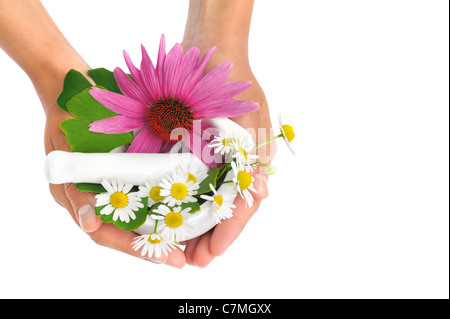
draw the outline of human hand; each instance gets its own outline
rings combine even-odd
[[[102,223],[100,217],[96,215],[94,207],[96,203],[95,194],[86,192],[79,191],[73,183],[61,184],[63,185],[50,184],[50,191],[55,201],[67,210],[77,225],[97,244],[120,251],[127,254],[147,260],[159,263],[165,263],[180,268],[184,266],[185,262],[185,258],[181,249],[177,248],[168,256],[163,255],[159,258],[150,258],[141,257],[140,253],[132,249],[132,244],[138,235],[132,232],[127,232],[116,227],[112,224]],[[47,154],[56,150],[71,151],[65,139],[65,135],[60,128],[60,123],[65,120],[72,117],[69,113],[64,111],[57,106],[55,101],[57,96],[50,94],[42,94],[51,98],[41,98],[46,112],[45,141],[45,150]]]
[[[260,106],[258,110],[232,119],[243,127],[254,132],[255,142],[267,140],[271,135],[271,124],[268,104],[262,88],[256,79],[250,67],[247,48],[248,40],[248,31],[253,3],[252,0],[222,2],[218,1],[206,10],[199,1],[192,0],[190,4],[190,11],[182,44],[186,52],[191,46],[198,46],[203,53],[214,46],[219,47],[206,67],[205,72],[209,71],[224,62],[231,59],[234,63],[232,70],[227,81],[251,81],[252,85],[249,89],[236,97],[240,100],[249,100],[257,102]],[[257,192],[252,194],[255,200],[252,207],[247,207],[245,200],[238,196],[235,202],[236,207],[233,211],[233,218],[224,220],[213,229],[203,235],[186,242],[185,255],[188,264],[203,267],[207,265],[217,256],[223,254],[239,235],[253,215],[258,209],[262,200],[268,196],[268,177],[263,166],[254,175],[255,180],[254,187]],[[276,146],[273,142],[258,150],[259,160],[269,165],[275,154]],[[226,16],[230,13],[234,18]],[[227,22],[222,24],[223,20]]]
[[[72,117],[69,113],[62,110],[56,102],[62,88],[65,75],[71,69],[75,69],[81,72],[88,78],[87,72],[90,68],[87,64],[77,53],[65,38],[54,23],[40,2],[35,0],[2,0],[0,4],[0,47],[21,67],[31,80],[41,101],[46,115],[45,136],[45,154],[55,150],[71,151],[60,128],[60,122]],[[95,194],[78,191],[74,184],[65,184],[63,185],[50,185],[50,191],[55,201],[65,208],[77,225],[89,235],[92,240],[98,244],[141,258],[140,254],[132,248],[132,243],[137,235],[117,228],[111,224],[104,224],[95,213]],[[152,261],[168,264],[180,268],[185,265],[185,258],[183,252],[176,248],[170,256],[152,259]]]
[[[56,106],[56,100],[61,90],[65,74],[72,68],[80,71],[86,75],[89,67],[70,45],[37,0],[1,1],[0,20],[0,45],[27,74],[33,83],[40,98],[46,114],[45,145],[46,153],[56,150],[70,150],[65,140],[65,135],[60,129],[60,122],[72,116]],[[242,28],[244,35],[234,37],[224,33],[222,37],[206,20],[196,18],[195,23],[188,23],[183,43],[186,49],[195,44],[203,51],[215,45],[220,47],[208,66],[206,72],[227,59],[233,59],[235,66],[229,80],[251,80],[253,84],[252,88],[240,95],[239,99],[252,100],[260,103],[260,111],[233,119],[244,127],[263,128],[270,129],[270,122],[267,105],[263,92],[253,75],[248,63],[245,35],[246,26]],[[255,187],[258,191],[253,208],[246,208],[243,200],[237,199],[234,220],[224,222],[208,233],[187,243],[185,253],[180,249],[173,250],[169,256],[164,255],[155,261],[182,268],[187,261],[191,264],[205,266],[216,256],[221,254],[237,237],[251,216],[257,209],[261,200],[267,196],[267,185],[265,175],[256,175],[255,180]],[[94,211],[95,200],[94,194],[81,192],[72,184],[50,185],[50,190],[56,202],[66,208],[75,222],[98,244],[138,257],[140,253],[131,248],[136,234],[121,230],[110,224],[103,224]],[[244,14],[243,21],[249,25],[253,0],[228,0],[213,2],[219,5],[228,4],[228,10],[224,11],[222,6],[219,11],[234,14],[232,6],[243,5],[245,9],[238,11]],[[209,33],[199,29],[195,32],[188,31],[189,26],[196,26],[196,22],[208,27]],[[273,149],[267,152],[269,159],[274,155]],[[196,1],[192,0],[191,8],[195,9]],[[228,32],[232,31],[230,24],[226,24]],[[216,27],[225,24],[215,23]],[[218,15],[217,11],[211,15]],[[238,22],[235,26],[240,27]]]

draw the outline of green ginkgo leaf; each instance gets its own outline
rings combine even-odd
[[[85,121],[93,122],[119,115],[112,111],[98,102],[93,98],[89,92],[91,88],[88,88],[77,94],[70,99],[66,104],[67,109],[71,114],[80,119],[87,120]]]
[[[57,104],[64,110],[67,111],[66,103],[74,96],[88,88],[92,87],[91,82],[82,74],[78,71],[72,69],[66,74],[63,85],[63,89],[57,100]]]
[[[118,147],[131,143],[133,139],[133,136],[131,132],[118,134],[111,134],[97,133],[89,131],[89,125],[90,123],[80,119],[67,119],[61,123],[61,128],[66,135],[66,140],[72,151],[72,152],[95,153],[107,153]]]

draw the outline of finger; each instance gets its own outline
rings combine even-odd
[[[64,187],[64,185],[61,185],[49,184],[49,189],[51,194],[55,201],[56,202],[67,210],[73,219],[77,224],[79,224],[72,207],[72,205],[66,194]]]
[[[122,230],[111,224],[104,223],[96,231],[89,233],[91,239],[99,245],[120,251],[129,255],[140,258],[145,260],[149,260],[170,265],[181,269],[186,264],[186,259],[182,250],[178,247],[172,250],[172,252],[167,256],[163,254],[159,259],[154,257],[150,258],[141,255],[141,250],[136,251],[133,247],[133,243],[138,235],[133,232],[129,232]]]
[[[190,240],[185,243],[186,245],[184,252],[186,257],[186,262],[190,265],[195,266],[194,257],[194,255],[197,245],[201,238],[201,236],[200,236]]]
[[[252,207],[246,207],[246,201],[240,197],[238,197],[235,202],[236,207],[234,210],[232,218],[224,220],[224,221],[216,226],[212,235],[210,245],[210,250],[213,255],[218,256],[224,253],[226,249],[230,246],[239,235],[242,231],[249,220],[257,210],[260,204],[261,200],[256,199],[254,202]]]
[[[210,249],[211,239],[213,231],[209,231],[201,236],[200,239],[197,244],[194,252],[192,257],[193,257],[194,264],[200,267],[205,267],[209,264],[211,263],[215,256],[212,254]]]
[[[234,210],[232,218],[222,221],[222,224],[217,225],[212,235],[209,249],[212,255],[219,256],[230,246],[239,235],[255,212],[257,211],[263,199],[267,198],[269,194],[268,187],[268,178],[266,174],[257,173],[254,177],[254,187],[257,193],[252,193],[254,200],[252,207],[248,207],[247,203],[242,198],[238,196],[234,203],[236,207]]]
[[[77,221],[82,229],[84,231],[88,233],[92,232],[98,229],[102,224],[100,217],[95,214],[95,194],[87,192],[82,192],[76,188],[75,184],[69,183],[64,185],[65,193],[70,202]]]

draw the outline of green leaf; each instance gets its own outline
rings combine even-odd
[[[89,74],[93,80],[94,80],[97,85],[105,87],[108,90],[117,93],[122,94],[119,88],[112,72],[104,68],[99,68],[95,69],[89,70]]]
[[[131,143],[133,139],[133,136],[131,132],[119,134],[112,134],[96,133],[89,131],[89,122],[79,119],[67,119],[61,123],[61,128],[66,135],[66,140],[71,148],[72,152],[95,153],[106,153],[120,146]]]
[[[200,204],[197,202],[192,202],[190,203],[184,203],[179,206],[181,206],[181,210],[183,210],[187,208],[191,208],[192,209],[188,212],[192,214],[200,210]]]
[[[98,102],[93,98],[89,92],[90,88],[89,88],[74,96],[67,102],[66,106],[68,111],[73,115],[78,118],[91,122],[93,122],[118,115],[118,114],[110,110]]]
[[[216,187],[217,177],[219,172],[219,168],[215,167],[211,167],[213,168],[210,168],[207,174],[208,176],[200,183],[199,188],[197,192],[197,196],[198,195],[211,192],[211,188],[210,188],[209,184],[212,184],[214,188]]]
[[[67,111],[66,103],[75,95],[92,86],[91,82],[82,74],[76,70],[72,69],[66,75],[64,80],[63,89],[57,100],[57,104],[64,110]]]
[[[104,193],[108,191],[100,184],[90,183],[89,183],[77,183],[75,184],[79,191],[98,193]],[[137,192],[139,191],[139,187],[137,186],[133,186],[131,190],[131,192]]]
[[[144,206],[138,210],[133,212],[135,213],[137,219],[131,220],[127,223],[119,220],[121,219],[119,218],[115,221],[113,221],[114,212],[108,215],[104,215],[100,214],[101,210],[106,206],[95,207],[96,215],[100,216],[102,221],[106,223],[113,223],[117,227],[126,231],[132,231],[138,228],[144,224],[147,218],[147,212],[148,198],[142,198],[142,203]]]
[[[77,183],[76,186],[78,190],[85,192],[99,193],[103,193],[107,192],[105,188],[100,184],[86,183]]]

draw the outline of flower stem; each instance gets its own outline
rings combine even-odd
[[[220,183],[217,185],[216,186],[216,190],[218,187],[219,186],[223,184],[232,183],[234,182],[231,180],[227,181],[225,181]]]
[[[219,172],[218,177],[217,175],[217,180],[219,180],[222,175],[227,171],[227,169],[230,164],[231,163],[226,163],[221,169]]]
[[[252,164],[259,164],[265,166],[266,168],[270,168],[270,166],[268,164],[257,161],[256,161]]]
[[[254,152],[258,149],[267,144],[278,138],[279,138],[283,137],[283,133],[280,133],[280,134],[270,139],[259,145],[250,151],[249,153],[253,153]]]

